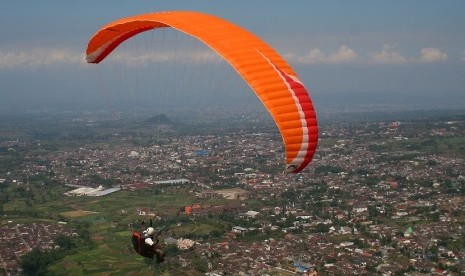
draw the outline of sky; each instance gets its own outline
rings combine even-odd
[[[71,104],[87,100],[102,101],[96,90],[93,65],[86,64],[84,54],[89,38],[102,26],[119,18],[144,13],[168,10],[194,10],[217,15],[250,30],[272,46],[289,62],[309,90],[316,107],[331,104],[384,104],[401,105],[452,106],[465,109],[465,19],[463,15],[465,0],[408,0],[373,1],[365,0],[354,1],[338,0],[319,1],[307,0],[217,0],[213,1],[147,0],[130,1],[122,0],[76,1],[44,0],[40,1],[4,1],[0,14],[0,109],[17,109],[39,107],[61,103]]]

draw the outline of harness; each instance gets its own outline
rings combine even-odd
[[[139,232],[135,231],[132,236],[132,243],[134,248],[136,252],[142,256],[150,258],[154,258],[154,254],[153,250],[150,250],[151,248],[145,244],[145,237],[146,235],[141,236],[141,234]]]

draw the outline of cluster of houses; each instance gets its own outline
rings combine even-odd
[[[244,273],[254,275],[278,270],[308,273],[322,272],[330,274],[363,274],[373,272],[391,274],[398,272],[419,271],[430,274],[464,272],[465,248],[451,249],[455,243],[463,244],[465,214],[463,210],[465,203],[465,161],[460,154],[451,153],[446,147],[455,147],[452,140],[441,143],[437,140],[447,137],[465,137],[465,122],[435,122],[417,127],[414,123],[373,123],[355,125],[335,125],[321,131],[320,145],[313,161],[305,171],[298,175],[275,173],[283,167],[284,154],[282,141],[277,133],[256,133],[242,132],[203,136],[163,137],[161,143],[147,147],[127,145],[114,146],[84,147],[74,150],[57,152],[44,156],[40,166],[32,162],[24,166],[24,172],[33,174],[48,173],[56,180],[74,185],[91,186],[100,185],[96,180],[114,182],[119,187],[131,189],[137,186],[156,185],[167,179],[183,179],[204,189],[197,195],[204,200],[220,197],[246,201],[251,197],[263,204],[250,211],[242,205],[220,206],[193,205],[185,208],[186,214],[199,215],[235,210],[247,217],[255,227],[235,225],[222,242],[212,244],[205,242],[196,245],[195,250],[209,262],[211,273]],[[277,231],[284,236],[247,243],[240,236],[258,232]],[[225,185],[240,186],[241,189],[217,190]],[[291,225],[280,224],[276,217],[291,221]],[[266,202],[280,202],[281,206],[271,205]]]
[[[457,275],[465,270],[465,250],[451,250],[442,245],[436,235],[446,235],[452,233],[460,233],[459,227],[453,227],[443,222],[434,223],[426,229],[419,227],[409,227],[400,232],[397,228],[384,225],[371,225],[364,227],[366,234],[353,227],[331,226],[327,232],[315,233],[317,223],[311,222],[299,232],[285,232],[283,228],[268,226],[268,230],[260,227],[260,231],[272,231],[285,233],[278,238],[259,239],[253,243],[247,242],[240,238],[258,229],[234,226],[222,242],[198,244],[195,249],[198,254],[204,256],[207,261],[213,264],[211,271],[219,275],[226,273],[246,273],[250,275],[259,275],[284,270],[291,272],[299,272],[311,275],[318,273],[337,275],[353,274],[357,275],[370,273],[391,274],[398,272],[416,271],[432,275]],[[215,252],[214,257],[207,257],[212,256],[211,252]],[[389,236],[389,242],[385,241]]]
[[[239,133],[227,135],[198,136],[170,137],[160,143],[164,145],[155,145],[148,147],[137,147],[125,145],[115,147],[111,146],[85,147],[69,151],[54,152],[44,157],[47,161],[40,164],[33,162],[25,164],[22,173],[34,175],[41,174],[53,175],[53,178],[66,184],[97,187],[107,181],[105,186],[123,184],[141,183],[156,184],[171,179],[181,179],[180,175],[192,182],[201,183],[208,180],[203,176],[196,173],[200,170],[217,173],[221,178],[221,172],[227,170],[237,170],[255,164],[257,158],[265,160],[263,166],[273,165],[280,162],[280,154],[283,150],[282,142],[267,134],[254,134]]]
[[[73,236],[78,234],[74,230],[66,225],[66,223],[45,223],[21,224],[14,224],[11,220],[6,224],[0,226],[0,268],[2,268],[7,275],[21,275],[21,270],[19,264],[20,258],[35,248],[42,250],[50,250],[57,247],[53,239],[59,235]]]

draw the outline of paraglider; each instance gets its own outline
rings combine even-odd
[[[132,242],[134,250],[140,255],[144,257],[152,259],[156,257],[157,263],[163,263],[165,255],[161,247],[159,239],[159,235],[161,234],[161,230],[157,233],[155,233],[155,229],[151,226],[152,224],[151,222],[149,227],[143,231],[134,231],[132,237]]]
[[[304,169],[311,161],[316,149],[318,138],[318,131],[316,115],[312,102],[306,89],[289,64],[272,48],[255,35],[248,31],[219,17],[203,13],[190,11],[169,11],[143,14],[120,19],[106,25],[96,32],[89,42],[86,53],[87,63],[98,63],[105,59],[116,47],[126,40],[142,32],[154,29],[170,27],[200,40],[228,62],[245,81],[255,93],[269,112],[277,125],[283,139],[286,153],[286,172],[297,173]]]

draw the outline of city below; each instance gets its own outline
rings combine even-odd
[[[409,111],[329,109],[321,110],[318,149],[311,164],[299,174],[284,174],[284,147],[279,131],[265,112],[246,113],[224,110],[220,115],[211,109],[196,117],[182,113],[162,115],[139,113],[136,119],[121,113],[77,112],[38,112],[25,115],[5,114],[0,122],[0,274],[19,275],[27,270],[27,256],[37,248],[42,252],[52,252],[64,247],[56,239],[63,236],[74,239],[73,249],[45,265],[49,273],[64,272],[85,275],[108,273],[186,275],[352,275],[368,274],[391,275],[462,275],[465,271],[465,115],[461,110],[423,110]],[[141,221],[153,221],[157,229],[163,229],[161,241],[168,257],[163,264],[146,262],[131,248],[130,235],[141,226]],[[178,245],[191,241],[186,249]]]

